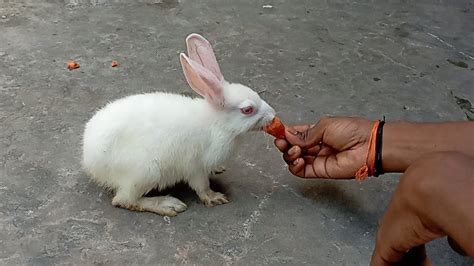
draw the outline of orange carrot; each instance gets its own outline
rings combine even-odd
[[[68,60],[67,67],[70,71],[71,70],[79,68],[81,66],[78,63],[73,60],[70,60],[69,62]]]
[[[267,133],[275,137],[276,138],[283,139],[287,138],[285,136],[285,127],[284,125],[278,117],[275,117],[270,124],[265,127],[264,130]]]

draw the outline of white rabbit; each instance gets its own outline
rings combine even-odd
[[[86,125],[83,137],[83,166],[94,181],[115,193],[111,203],[115,206],[126,208],[130,210],[155,212],[161,215],[174,216],[188,207],[182,202],[172,196],[143,197],[154,188],[163,189],[182,181],[187,182],[207,206],[228,203],[226,196],[209,188],[209,174],[222,163],[230,153],[237,137],[243,133],[261,128],[270,122],[275,116],[275,111],[252,90],[244,85],[230,83],[224,80],[210,43],[199,34],[191,34],[185,39],[189,56],[180,53],[180,61],[187,81],[193,90],[205,98],[193,98],[175,94],[160,92],[128,96],[110,103],[96,113]]]

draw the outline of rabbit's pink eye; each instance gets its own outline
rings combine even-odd
[[[246,106],[248,107],[244,107],[240,109],[243,114],[248,115],[252,114],[254,111],[254,110],[253,106]]]

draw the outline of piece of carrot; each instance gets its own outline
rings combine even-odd
[[[264,130],[267,133],[275,137],[275,138],[284,139],[286,138],[285,133],[285,127],[284,125],[278,117],[275,117],[270,124],[265,127]]]
[[[71,70],[79,68],[81,66],[78,63],[73,60],[70,60],[69,62],[68,60],[67,67],[70,71]]]
[[[111,63],[111,67],[117,67],[119,64],[117,61],[113,60]]]

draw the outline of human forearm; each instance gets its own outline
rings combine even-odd
[[[422,156],[432,152],[455,151],[463,153],[467,155],[474,156],[474,122],[456,122],[434,123],[418,123],[394,122],[385,124],[384,129],[382,151],[382,156],[383,167],[385,172],[404,172],[408,167],[412,163]]]

